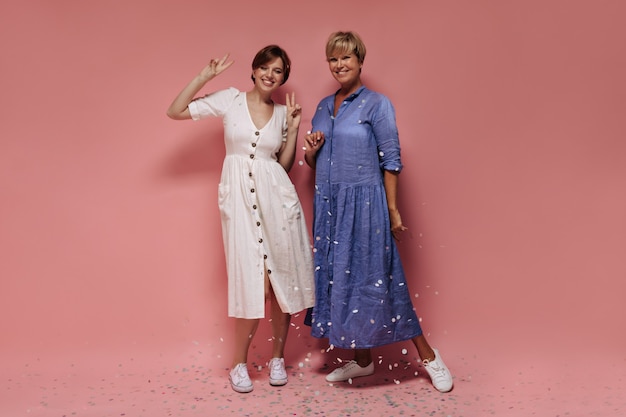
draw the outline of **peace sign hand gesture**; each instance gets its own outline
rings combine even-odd
[[[208,65],[204,67],[200,73],[200,76],[206,81],[210,80],[231,66],[235,61],[228,61],[229,54],[227,54],[221,58],[211,59]]]
[[[302,110],[301,106],[295,102],[295,93],[291,93],[291,98],[287,92],[286,96],[287,118],[287,122],[288,128],[292,128],[296,129],[300,127],[299,126],[301,118]]]

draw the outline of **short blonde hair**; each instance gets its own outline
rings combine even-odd
[[[326,56],[329,57],[334,53],[338,51],[344,53],[354,53],[360,63],[363,63],[366,55],[366,49],[365,45],[357,33],[352,31],[344,32],[339,31],[331,34],[327,42],[326,49]]]

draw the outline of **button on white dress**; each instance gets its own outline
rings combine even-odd
[[[246,102],[246,93],[230,87],[190,102],[189,108],[192,118],[196,120],[212,116],[223,118],[226,154],[223,164],[218,197],[228,275],[228,313],[230,317],[245,318],[263,318],[265,311],[264,288],[264,272],[267,267],[271,284],[282,311],[292,314],[314,306],[314,285],[311,246],[304,214],[294,186],[284,168],[278,163],[276,155],[286,136],[286,106],[275,103],[273,115],[264,127],[258,130],[252,121]]]

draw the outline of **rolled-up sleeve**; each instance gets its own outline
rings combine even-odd
[[[384,96],[380,96],[380,100],[377,104],[377,108],[374,114],[373,129],[378,148],[380,165],[381,169],[389,171],[400,172],[403,167],[401,161],[399,137],[396,121],[395,110],[390,100]]]

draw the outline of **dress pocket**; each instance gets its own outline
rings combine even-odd
[[[291,187],[280,186],[280,191],[282,199],[283,205],[283,211],[285,219],[290,222],[300,219],[301,215],[301,205],[297,194],[295,188]]]
[[[230,219],[232,215],[232,201],[230,189],[230,185],[218,184],[218,205],[221,217],[225,221]]]

